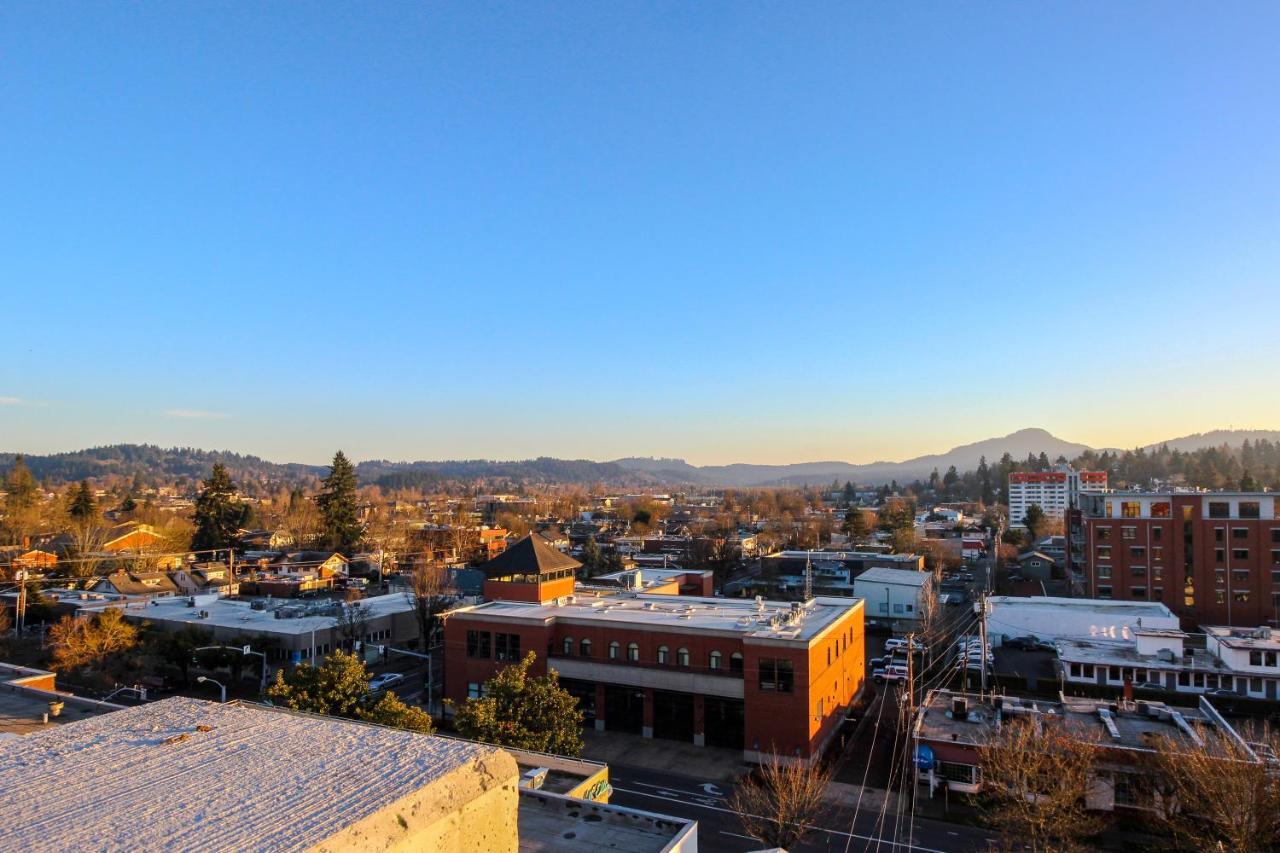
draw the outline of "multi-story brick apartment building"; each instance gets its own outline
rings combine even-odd
[[[501,668],[531,650],[537,653],[536,671],[557,670],[566,689],[578,697],[585,716],[598,728],[743,750],[747,761],[769,752],[809,759],[820,754],[836,733],[849,707],[866,681],[862,600],[821,598],[802,603],[621,592],[600,597],[577,593],[565,585],[566,556],[534,540],[523,540],[487,568],[486,603],[449,612],[445,629],[445,696],[457,702],[480,693],[483,683]]]
[[[1106,471],[1076,471],[1068,465],[1059,465],[1052,471],[1010,473],[1008,480],[1009,523],[1011,527],[1021,528],[1027,512],[1033,504],[1038,505],[1048,518],[1063,519],[1067,510],[1078,505],[1080,495],[1106,492],[1108,484],[1108,476]]]
[[[1280,501],[1274,493],[1174,492],[1156,493],[1119,492],[1082,496],[1079,508],[1067,514],[1068,563],[1081,574],[1080,582],[1089,597],[1162,602],[1178,615],[1186,629],[1205,624],[1249,627],[1278,625],[1280,601]]]

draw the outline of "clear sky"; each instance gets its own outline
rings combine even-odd
[[[680,455],[694,462],[897,459],[1036,425],[1072,440],[1123,447],[1219,427],[1280,428],[1280,5],[1273,3],[420,3],[31,3],[0,4],[0,450],[44,452],[126,441],[234,449],[278,460],[321,462],[340,446],[356,458]]]

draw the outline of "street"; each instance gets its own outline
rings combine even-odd
[[[858,803],[855,794],[852,802],[832,803],[803,842],[792,849],[799,851],[920,851],[924,853],[943,853],[984,849],[990,835],[981,829],[895,814],[896,797],[885,802],[876,797],[874,808],[868,802]],[[682,775],[615,764],[609,768],[614,792],[611,803],[633,808],[695,819],[699,822],[699,850],[735,853],[760,849],[761,843],[743,834],[741,823],[726,801],[733,787],[725,783],[710,783]]]

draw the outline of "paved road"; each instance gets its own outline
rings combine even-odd
[[[616,764],[611,764],[610,775],[614,791],[611,802],[618,805],[693,819],[699,821],[699,849],[716,853],[737,853],[760,849],[760,843],[744,835],[740,823],[726,801],[733,787],[724,783],[711,784],[691,777]],[[870,808],[858,808],[855,821],[855,803],[844,803],[827,809],[805,841],[791,849],[805,853],[883,851],[939,853],[985,849],[988,834],[978,829],[918,818],[913,821],[906,814],[899,820],[892,809]]]

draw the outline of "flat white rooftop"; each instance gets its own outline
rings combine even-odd
[[[222,704],[178,697],[115,712],[0,743],[0,848],[7,850],[302,850],[310,847],[472,761],[484,759],[497,751],[482,745],[257,706]]]
[[[930,582],[932,575],[928,572],[912,570],[877,567],[869,569],[854,578],[854,585],[865,582],[904,586],[923,587]]]
[[[274,610],[280,607],[318,609],[319,602],[293,601],[289,599],[275,599],[263,610],[254,610],[248,601],[234,601],[220,599],[193,607],[188,606],[186,596],[175,596],[143,602],[130,603],[125,610],[126,615],[160,622],[181,623],[210,628],[225,627],[239,630],[296,635],[332,628],[335,620],[333,615],[305,615],[292,618],[276,618]],[[359,602],[370,619],[412,611],[412,605],[405,593],[393,593],[364,599]]]
[[[1173,618],[1174,614],[1164,604],[1156,602],[1135,602],[1104,599],[1088,599],[1036,596],[1025,597],[1011,596],[991,596],[987,600],[990,607],[1018,607],[1055,609],[1065,611],[1090,611],[1120,614],[1152,615]]]
[[[807,641],[817,636],[851,611],[863,606],[862,598],[816,597],[806,604],[746,599],[634,594],[619,595],[548,604],[503,601],[495,601],[455,611],[452,618],[504,618],[542,622],[552,620],[580,624],[642,625],[656,629],[713,632],[762,639]]]

